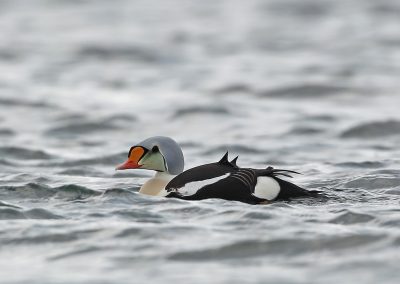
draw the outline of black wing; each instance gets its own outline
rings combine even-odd
[[[168,191],[176,190],[183,187],[187,184],[192,182],[209,180],[215,178],[219,177],[237,170],[228,166],[222,165],[215,163],[209,164],[203,165],[187,170],[175,177],[167,184],[166,189]]]
[[[237,169],[228,176],[214,183],[206,185],[196,191],[193,195],[185,196],[179,193],[179,190],[171,193],[166,197],[174,197],[187,200],[200,200],[204,199],[215,198],[243,202],[251,204],[258,204],[262,202],[266,201],[266,199],[259,198],[253,195],[255,185],[257,180],[257,176],[254,170],[248,169]]]
[[[277,197],[276,200],[287,200],[292,198],[303,197],[321,197],[320,191],[313,190],[311,191],[305,189],[287,181],[276,177],[274,177],[277,181],[279,184],[281,188],[280,192]]]
[[[237,157],[230,162],[229,163],[228,156],[228,151],[218,162],[209,164],[202,165],[185,171],[174,178],[167,184],[166,189],[168,191],[176,190],[183,187],[187,184],[191,182],[204,181],[219,177],[224,175],[228,173],[232,173],[238,169],[238,166],[236,165]]]

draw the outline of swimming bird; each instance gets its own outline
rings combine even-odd
[[[318,191],[309,191],[278,177],[280,176],[293,177],[289,174],[298,174],[298,172],[270,167],[263,169],[242,168],[237,165],[238,156],[229,162],[228,157],[228,152],[217,162],[198,166],[184,171],[184,156],[180,146],[172,138],[161,136],[156,136],[147,139],[130,148],[127,161],[117,167],[116,170],[135,169],[145,169],[157,171],[155,176],[144,183],[140,189],[139,193],[156,196],[173,197],[186,200],[199,200],[213,198],[238,201],[251,204],[265,204],[275,200],[285,200],[297,197],[318,197]]]

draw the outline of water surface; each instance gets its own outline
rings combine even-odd
[[[0,278],[6,283],[186,283],[399,283],[400,233],[400,117],[399,113],[400,65],[399,3],[395,1],[277,1],[145,1],[9,1],[0,1]],[[166,135],[174,138],[182,145],[188,167],[218,160],[228,149],[233,157],[240,154],[238,165],[256,167],[274,166],[303,172],[293,180],[305,188],[322,190],[328,198],[315,200],[299,199],[260,207],[214,199],[196,202],[147,197],[138,194],[139,187],[152,173],[144,171],[114,172],[115,166],[124,160],[131,145],[153,135]]]

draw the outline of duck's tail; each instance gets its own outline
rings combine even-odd
[[[257,173],[262,176],[268,176],[274,178],[279,184],[281,188],[279,195],[276,199],[279,200],[287,200],[292,198],[301,197],[313,197],[317,198],[323,196],[321,191],[315,190],[307,190],[288,181],[279,178],[279,176],[283,176],[291,178],[294,177],[290,174],[302,174],[296,171],[281,169],[276,169],[270,166],[265,169],[257,171]]]

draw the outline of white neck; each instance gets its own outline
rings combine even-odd
[[[156,172],[156,173],[153,178],[150,179],[144,183],[140,189],[139,193],[147,195],[158,196],[165,196],[167,193],[164,189],[171,179],[175,177],[175,176],[165,172]]]

